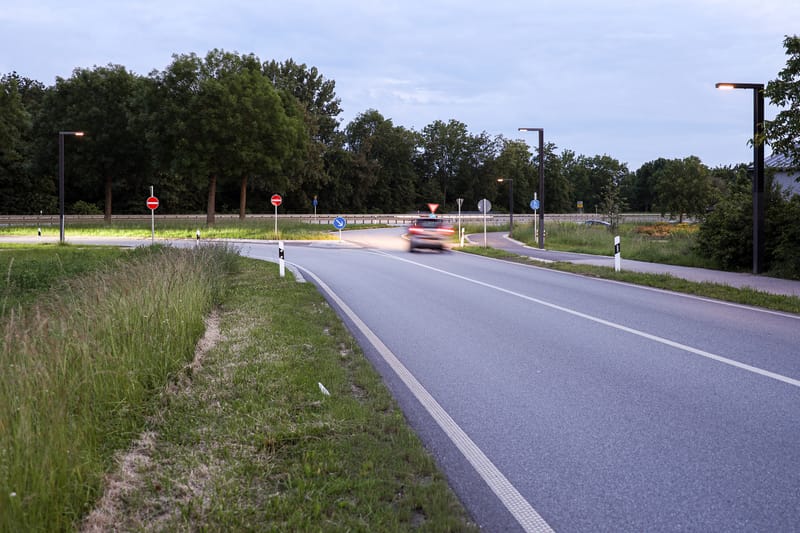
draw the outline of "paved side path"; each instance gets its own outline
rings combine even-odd
[[[648,273],[667,274],[675,277],[697,282],[711,282],[739,288],[747,287],[763,292],[800,297],[800,281],[787,280],[758,275],[652,263],[625,259],[623,250],[621,268],[625,270]],[[522,255],[526,255],[544,262],[562,261],[614,268],[614,258],[610,256],[601,256],[555,251],[530,247],[520,242],[510,239],[507,233],[491,232],[486,235],[487,246]],[[473,234],[467,237],[473,245],[483,245],[484,234]]]

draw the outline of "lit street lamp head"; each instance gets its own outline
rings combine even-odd
[[[715,84],[715,88],[722,90],[747,89],[764,90],[764,84],[754,83],[740,83],[720,82]]]

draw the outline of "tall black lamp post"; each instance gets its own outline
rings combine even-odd
[[[752,89],[754,96],[754,128],[753,141],[754,153],[752,190],[753,198],[753,274],[763,273],[765,244],[764,231],[765,207],[764,203],[765,189],[764,166],[764,145],[763,141],[764,125],[764,84],[754,83],[717,83],[715,87],[722,90],[741,89]]]
[[[544,128],[532,128],[522,127],[517,129],[520,131],[538,131],[539,151],[539,191],[538,193],[540,205],[539,214],[538,241],[538,245],[539,249],[544,249],[544,207],[545,203],[544,186]]]
[[[59,134],[59,201],[60,235],[60,243],[65,243],[65,196],[64,173],[64,136],[69,135],[80,137],[84,135],[84,133],[79,131],[61,131]]]
[[[513,233],[513,179],[507,178],[497,178],[498,183],[509,182],[509,220],[510,224],[509,233]]]

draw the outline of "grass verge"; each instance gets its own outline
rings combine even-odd
[[[538,267],[630,283],[721,300],[741,304],[794,313],[800,313],[800,298],[791,296],[775,295],[747,288],[737,288],[726,285],[704,282],[692,282],[665,274],[652,274],[623,271],[617,272],[612,268],[588,265],[578,265],[566,262],[545,263],[535,262],[529,257],[515,254],[501,250],[476,246],[471,246],[458,249],[468,253],[526,264],[534,264]]]
[[[242,259],[214,246],[182,250],[156,247],[120,252],[126,263],[104,263],[106,250],[92,248],[72,257],[70,245],[45,248],[60,257],[63,277],[82,271],[88,274],[66,283],[59,277],[13,291],[20,300],[36,297],[36,303],[17,306],[3,320],[0,347],[0,531],[136,530],[371,531],[477,531],[384,386],[336,315],[312,286],[279,278],[274,265]],[[215,301],[220,335],[201,360],[191,361],[206,313]],[[15,265],[38,258],[42,245],[14,250]]]
[[[274,265],[243,259],[243,266],[220,310],[220,342],[205,355],[202,369],[191,376],[191,385],[163,398],[164,409],[149,427],[157,436],[146,463],[139,471],[140,482],[132,484],[115,524],[122,530],[301,531],[477,531],[375,372],[335,314],[312,285],[279,278]],[[320,382],[330,394],[323,394]]]

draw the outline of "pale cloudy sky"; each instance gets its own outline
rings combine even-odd
[[[325,78],[335,80],[343,111],[342,125],[372,107],[398,125],[420,130],[435,120],[464,122],[471,132],[525,139],[535,149],[536,133],[518,134],[517,127],[545,127],[545,140],[583,155],[607,154],[628,164],[630,170],[659,157],[675,158],[696,155],[711,167],[752,161],[752,91],[719,92],[713,85],[721,81],[767,83],[786,65],[783,37],[800,33],[800,3],[796,0],[371,0],[226,0],[0,0],[0,74],[13,71],[51,86],[57,76],[68,78],[74,68],[117,63],[140,75],[167,68],[174,53],[205,53],[214,48],[257,55],[262,60],[287,59],[317,67]],[[767,119],[779,111],[768,105]]]

